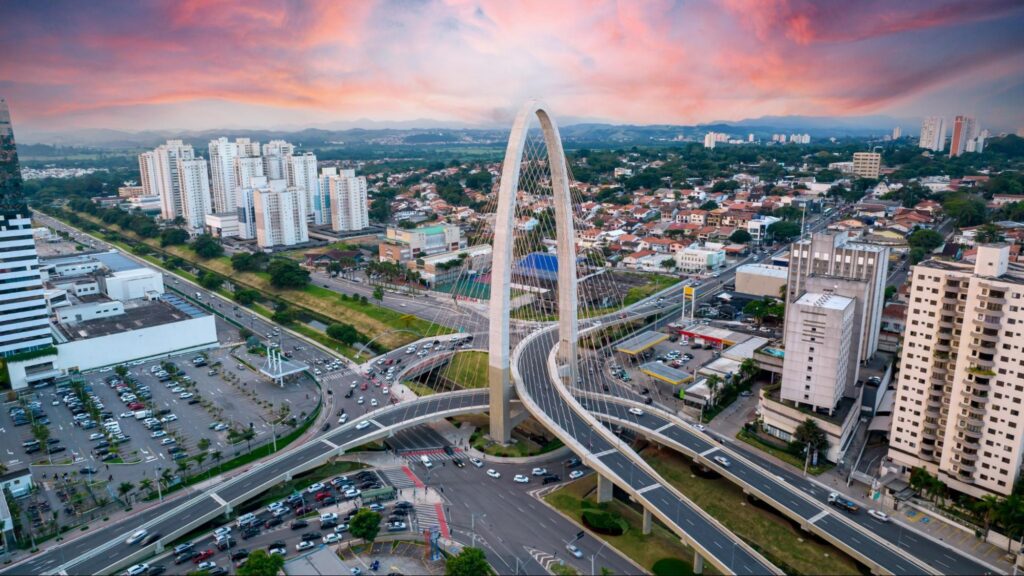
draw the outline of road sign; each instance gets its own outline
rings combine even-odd
[[[684,286],[684,295],[692,298],[694,295],[695,291],[694,287],[690,286],[686,286],[685,288]]]

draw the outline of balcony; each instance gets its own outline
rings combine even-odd
[[[956,463],[956,468],[961,476],[968,476],[972,475],[976,468],[973,464],[967,464],[962,462],[957,464]]]
[[[934,376],[938,377],[939,380],[944,380],[945,374],[949,373],[948,372],[947,364],[944,362],[941,363],[937,362],[932,366],[932,371]]]
[[[955,296],[952,297],[944,295],[940,300],[942,304],[954,306],[958,303],[958,298]]]
[[[926,403],[926,405],[929,409],[933,409],[938,410],[942,405],[942,400],[934,397],[929,397]]]
[[[966,438],[962,438],[959,440],[961,448],[977,450],[980,449],[980,443]]]
[[[987,314],[992,311],[983,310],[982,313],[987,315],[984,318],[980,319],[976,317],[971,318],[975,327],[978,327],[998,330],[1002,324],[995,318]]]
[[[980,300],[983,302],[1000,306],[1007,304],[1007,300],[1005,297],[1005,292],[1003,296],[993,295],[992,291],[987,294],[983,292],[979,296]]]
[[[978,303],[973,308],[974,311],[980,314],[983,314],[991,316],[998,316],[1002,313],[1000,309],[995,309],[989,308]]]
[[[933,439],[931,440],[937,439],[937,433],[936,429],[932,428],[924,428],[922,431],[922,437],[926,439]]]
[[[976,342],[972,341],[967,345],[970,350],[982,353],[992,353],[995,349],[995,343],[993,342],[984,341]]]

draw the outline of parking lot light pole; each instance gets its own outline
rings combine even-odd
[[[154,474],[155,481],[158,493],[158,500],[162,503],[162,491],[160,485],[160,479],[157,473],[162,468],[158,467],[153,470]]]

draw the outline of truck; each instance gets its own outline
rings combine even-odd
[[[841,509],[845,510],[850,513],[855,513],[859,510],[859,506],[849,499],[836,492],[831,492],[828,497],[828,503]]]
[[[136,420],[142,420],[146,418],[150,418],[153,416],[153,412],[150,410],[141,410],[134,412],[134,416]]]

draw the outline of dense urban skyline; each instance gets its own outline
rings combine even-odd
[[[483,2],[428,2],[412,5],[389,2],[249,3],[241,7],[196,2],[121,4],[104,9],[72,3],[10,5],[0,29],[0,47],[5,55],[0,88],[17,107],[19,124],[26,132],[82,128],[179,129],[321,125],[367,118],[383,121],[427,119],[476,125],[502,125],[525,96],[543,96],[555,108],[580,119],[630,123],[692,123],[786,114],[836,115],[887,114],[899,117],[972,114],[994,129],[1014,130],[1023,125],[1020,45],[1015,36],[1024,21],[1022,5],[1006,1],[878,4],[851,9],[839,3],[725,1],[713,3],[633,2],[559,3],[554,6]]]

